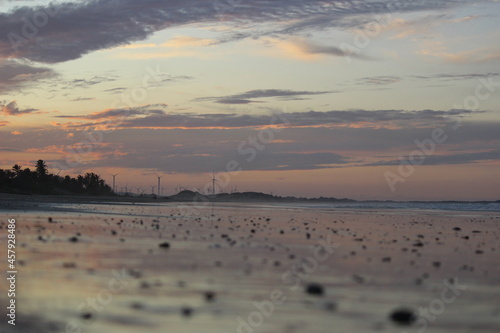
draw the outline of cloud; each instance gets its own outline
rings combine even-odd
[[[52,69],[42,67],[37,67],[11,60],[0,60],[0,94],[5,94],[11,91],[20,90],[42,79],[50,78],[58,76]]]
[[[238,94],[226,96],[212,97],[202,97],[192,100],[196,102],[208,101],[212,101],[216,103],[227,104],[247,104],[257,102],[252,99],[261,98],[271,98],[278,97],[284,100],[290,100],[288,99],[304,96],[309,96],[327,94],[335,92],[333,91],[295,91],[291,90],[271,89],[259,89],[257,90],[253,90]]]
[[[314,28],[343,27],[350,24],[348,18],[358,15],[370,15],[391,12],[411,12],[427,10],[440,10],[468,4],[466,0],[421,0],[417,1],[403,0],[376,1],[370,2],[355,0],[338,1],[334,0],[245,0],[244,4],[239,4],[219,9],[214,1],[185,0],[166,1],[162,0],[95,0],[82,2],[53,2],[49,4],[18,7],[7,13],[0,13],[0,58],[22,58],[44,63],[56,63],[76,59],[93,51],[122,46],[143,40],[157,31],[197,23],[225,23],[237,30],[230,38],[237,39],[273,34],[294,35],[299,31],[307,31]],[[334,54],[338,51],[331,47],[310,46],[310,51],[322,54]],[[47,18],[38,27],[26,28],[26,20],[33,20],[34,16]],[[268,23],[279,23],[283,28],[264,31],[259,28]]]
[[[215,44],[217,41],[213,39],[195,37],[191,36],[178,36],[171,39],[167,42],[163,44],[162,45],[162,46],[174,48],[182,48],[196,46],[207,46]]]
[[[112,94],[117,94],[121,93],[126,90],[128,89],[124,87],[117,87],[115,88],[105,89],[104,91],[109,93]]]
[[[431,75],[414,75],[409,77],[413,78],[427,80],[438,79],[436,80],[448,81],[465,80],[474,79],[487,78],[496,76],[500,76],[500,73],[496,72],[491,72],[487,73],[477,73],[455,74],[445,74],[443,73]]]
[[[322,60],[326,57],[340,57],[349,56],[347,57],[363,60],[374,60],[374,58],[358,53],[352,52],[349,50],[344,50],[340,47],[329,45],[325,45],[314,42],[301,37],[294,37],[286,39],[284,38],[262,38],[268,48],[265,52],[263,50],[263,54],[284,58],[296,59],[309,62]]]
[[[21,116],[27,114],[33,113],[40,110],[36,109],[29,108],[25,109],[19,109],[15,100],[8,103],[5,100],[4,102],[0,102],[0,113],[2,113],[6,116]]]
[[[370,77],[366,77],[362,78],[356,80],[357,84],[364,85],[386,85],[395,83],[399,82],[403,79],[402,78],[398,76],[374,76]]]
[[[446,165],[467,164],[484,162],[485,161],[500,160],[500,150],[487,150],[489,151],[477,152],[471,152],[453,153],[438,155],[432,155],[426,156],[421,165]],[[401,160],[397,159],[397,160],[382,161],[368,164],[364,164],[364,166],[368,166],[401,165]]]
[[[0,121],[0,127],[6,126],[11,122],[6,121]]]
[[[163,115],[166,113],[162,110],[158,109],[150,109],[151,105],[146,106],[128,109],[111,109],[93,113],[86,115],[74,115],[70,116],[66,115],[56,116],[58,118],[81,119],[94,120],[108,119],[121,118],[134,117],[146,115]],[[158,107],[160,106],[167,107],[167,105],[152,105]]]
[[[95,100],[95,98],[89,97],[78,97],[73,99],[70,101],[79,102],[84,101],[88,101]]]
[[[262,126],[236,127],[245,124],[270,124],[273,114],[257,116],[257,120],[250,118],[239,118],[235,115],[214,115],[210,117],[226,121],[231,127],[215,127],[216,123],[206,118],[196,119],[196,115],[177,115],[178,127],[168,127],[169,114],[155,116],[148,125],[154,126],[156,121],[160,127],[119,126],[113,131],[103,132],[103,143],[93,146],[89,155],[83,152],[89,151],[87,132],[74,128],[53,127],[42,130],[30,128],[23,129],[23,140],[11,135],[4,135],[1,146],[20,152],[28,152],[53,162],[56,157],[60,163],[66,164],[65,159],[82,158],[85,167],[96,168],[106,167],[144,169],[145,164],[152,170],[183,173],[206,172],[223,170],[229,160],[239,161],[244,170],[305,170],[359,166],[399,165],[398,156],[408,156],[418,148],[414,140],[422,141],[431,137],[432,128],[438,126],[449,136],[445,143],[436,145],[435,158],[430,155],[426,163],[438,165],[476,163],[491,163],[499,160],[500,134],[498,121],[482,122],[464,121],[458,130],[452,129],[456,122],[450,120],[452,116],[467,116],[466,112],[456,111],[452,112],[431,110],[422,112],[380,110],[376,112],[367,110],[357,111],[375,112],[371,115],[361,112],[318,115],[305,112],[294,116],[292,112],[284,114],[292,123],[311,126],[290,126],[274,133],[274,140],[266,145],[254,161],[246,162],[249,155],[238,153],[238,147],[252,137],[258,137]],[[374,119],[374,125],[392,120],[400,122],[401,127],[356,126],[368,119]],[[350,126],[317,126],[321,119],[331,120],[335,116]],[[427,127],[412,126],[415,118],[419,121],[427,121]],[[133,122],[146,116],[138,115],[125,120]],[[95,129],[94,123],[89,123],[90,128]],[[252,147],[248,143],[244,148]]]
[[[360,78],[355,80],[355,84],[360,85],[376,85],[374,86],[387,85],[397,83],[403,81],[407,79],[428,80],[451,81],[469,80],[476,79],[487,78],[491,78],[496,76],[500,76],[500,73],[496,72],[491,72],[487,73],[470,73],[458,74],[440,73],[429,75],[420,75],[398,76],[373,76]]]
[[[61,118],[88,120],[97,120],[93,122],[72,122],[53,125],[69,129],[75,129],[93,127],[109,126],[117,128],[183,129],[225,129],[248,128],[262,128],[272,126],[277,126],[290,128],[311,127],[326,127],[395,128],[432,127],[439,123],[451,122],[455,117],[462,117],[470,115],[473,111],[461,110],[451,110],[447,111],[433,110],[408,111],[402,110],[362,110],[318,112],[314,111],[290,113],[268,114],[185,114],[165,113],[163,109],[155,109],[151,105],[140,109],[112,109],[81,116],[57,116]],[[119,117],[123,117],[118,124],[109,122],[104,120]]]
[[[303,40],[295,41],[301,52],[308,54],[315,55],[321,55],[336,56],[341,57],[348,56],[352,58],[367,60],[372,60],[372,58],[362,55],[363,54],[351,53],[352,52],[347,53],[340,48],[333,46],[329,46],[317,44],[310,41]]]
[[[262,151],[258,157],[251,162],[246,161],[245,156],[239,154],[234,147],[219,149],[212,144],[210,154],[203,153],[200,147],[189,147],[191,151],[185,149],[173,147],[162,149],[155,147],[145,147],[140,151],[135,151],[122,155],[111,155],[104,160],[92,162],[96,166],[110,166],[120,165],[120,167],[143,169],[146,164],[152,169],[156,169],[164,172],[185,173],[199,173],[215,171],[223,171],[226,163],[230,160],[240,161],[242,169],[249,171],[282,170],[308,170],[321,169],[345,166],[358,160],[335,153],[327,152],[279,152],[267,150]]]
[[[462,51],[453,51],[441,41],[426,41],[421,49],[418,53],[430,60],[436,60],[444,62],[461,64],[472,63],[483,63],[500,60],[500,50],[497,46],[473,49],[469,49]]]

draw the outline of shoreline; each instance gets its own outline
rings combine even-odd
[[[57,208],[53,206],[60,205],[144,205],[165,206],[203,209],[211,206],[240,208],[251,207],[263,209],[277,209],[288,210],[292,209],[313,211],[352,212],[363,214],[379,213],[394,214],[400,213],[414,215],[435,215],[492,216],[500,216],[500,204],[493,202],[481,206],[469,207],[478,204],[472,203],[462,204],[452,203],[430,202],[426,204],[421,202],[417,203],[407,202],[387,202],[359,201],[351,203],[339,202],[291,201],[259,201],[249,200],[231,201],[169,200],[169,198],[159,198],[116,196],[79,196],[57,195],[25,195],[0,193],[0,210],[7,211],[34,211],[38,210],[49,211],[64,211],[65,207]],[[83,211],[79,209],[71,209],[72,212]]]

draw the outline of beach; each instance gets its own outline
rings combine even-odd
[[[16,244],[16,326],[9,324],[5,313],[0,324],[1,332],[200,332],[443,332],[500,332],[500,245],[500,212],[385,209],[337,209],[263,203],[198,203],[138,202],[38,202],[18,200],[1,204],[1,257],[5,264],[8,220],[15,220]],[[8,299],[2,297],[2,310],[6,311]],[[416,314],[407,319],[408,312]]]

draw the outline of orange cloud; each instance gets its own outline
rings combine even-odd
[[[118,47],[115,49],[136,49],[149,48],[153,48],[158,46],[155,44],[150,43],[148,44],[131,44]]]
[[[498,60],[500,59],[500,49],[479,49],[462,51],[454,52],[450,51],[442,42],[433,42],[431,43],[427,43],[425,47],[419,51],[419,54],[432,59],[432,58],[447,62],[456,63],[481,63]]]
[[[171,39],[167,42],[163,44],[162,45],[162,46],[172,48],[181,48],[197,46],[208,46],[214,44],[216,41],[213,39],[202,38],[189,36],[178,36]]]
[[[157,47],[156,48],[155,52],[127,53],[120,54],[116,57],[130,59],[149,59],[162,58],[185,57],[205,57],[207,55],[196,51],[195,48],[200,47],[213,45],[217,40],[190,36],[177,36],[160,45],[152,44],[134,44],[116,48],[119,49],[140,49]]]
[[[316,61],[320,60],[325,57],[320,54],[313,54],[308,51],[305,39],[296,37],[289,40],[283,40],[272,38],[265,38],[265,43],[271,46],[271,48],[263,52],[265,54],[277,57],[281,57],[295,59],[303,61]]]

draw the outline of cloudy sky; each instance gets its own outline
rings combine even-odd
[[[150,193],[158,175],[162,176],[163,194],[171,194],[180,187],[208,190],[213,171],[218,179],[218,191],[258,191],[280,195],[348,197],[358,199],[431,200],[500,200],[500,19],[500,1],[430,0],[359,1],[355,0],[119,0],[41,1],[0,0],[0,168],[9,168],[15,163],[31,168],[39,158],[47,161],[51,172],[73,175],[91,171],[101,174],[109,183],[116,172],[117,187]]]

